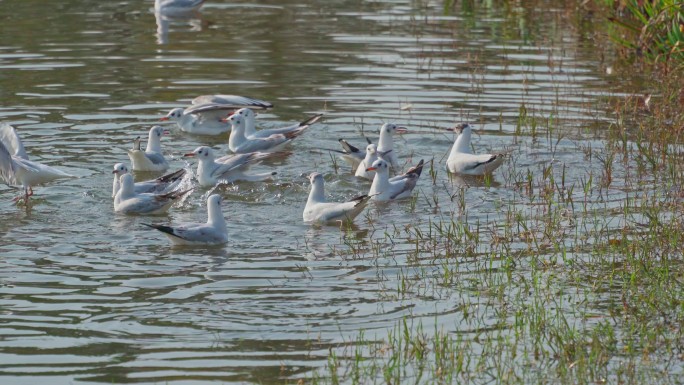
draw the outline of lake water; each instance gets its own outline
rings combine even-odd
[[[150,1],[0,1],[0,120],[15,125],[31,157],[80,177],[37,188],[30,207],[16,206],[10,200],[18,191],[0,186],[0,380],[1,384],[170,383],[292,383],[324,367],[330,350],[355,340],[362,329],[371,339],[381,339],[402,319],[420,320],[466,334],[479,332],[464,320],[458,304],[478,301],[479,292],[468,278],[494,266],[477,259],[463,259],[460,266],[467,289],[425,287],[396,294],[403,275],[418,274],[411,259],[416,246],[404,230],[409,225],[429,228],[429,221],[451,218],[491,228],[505,215],[500,206],[518,198],[517,173],[539,174],[547,166],[566,167],[569,181],[601,165],[588,161],[581,148],[600,149],[611,108],[606,97],[639,92],[639,79],[626,80],[614,67],[617,59],[601,47],[589,20],[572,21],[582,14],[549,1],[535,1],[518,8],[500,1],[471,2],[405,1],[295,1],[231,2],[208,0],[198,18],[157,25]],[[147,229],[140,222],[204,221],[207,190],[200,188],[166,216],[156,218],[115,215],[110,197],[112,164],[129,161],[125,151],[172,107],[185,106],[197,95],[214,93],[246,95],[274,102],[276,109],[259,115],[260,127],[275,127],[324,112],[324,119],[291,145],[292,156],[254,168],[279,172],[273,183],[240,183],[221,189],[231,242],[222,248],[172,248],[161,234]],[[395,122],[415,131],[398,138],[396,150],[403,161],[434,160],[435,181],[425,169],[414,199],[369,209],[352,230],[304,225],[301,218],[309,187],[305,176],[314,171],[326,174],[328,196],[339,201],[366,192],[371,184],[355,179],[341,161],[335,169],[330,153],[319,148],[337,148],[339,137],[363,147],[362,133],[375,140],[382,122]],[[463,120],[475,123],[474,149],[479,152],[506,149],[513,152],[488,187],[476,180],[463,190],[467,217],[450,198],[464,184],[450,179],[443,168],[453,135],[435,128],[448,128]],[[192,136],[167,125],[173,132],[161,142],[174,168],[196,167],[181,157],[199,145],[211,145],[220,153],[227,152],[227,137]],[[536,133],[517,128],[522,107],[554,128],[538,127]],[[521,210],[537,210],[521,201]]]

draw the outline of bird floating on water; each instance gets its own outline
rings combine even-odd
[[[192,100],[192,105],[186,108],[174,108],[165,116],[159,119],[163,121],[174,121],[182,131],[190,133],[202,135],[218,135],[230,132],[231,125],[223,120],[237,110],[244,108],[248,108],[256,110],[265,110],[273,108],[273,104],[269,102],[257,99],[236,95],[201,95]]]
[[[446,163],[448,171],[455,174],[472,175],[481,175],[490,174],[502,164],[504,157],[504,153],[494,154],[473,154],[470,144],[472,131],[472,127],[468,123],[463,123],[447,130],[457,133],[457,137],[454,143]]]
[[[161,139],[163,135],[169,134],[169,131],[164,129],[160,126],[153,126],[150,130],[148,136],[148,140],[145,151],[142,151],[140,147],[140,137],[135,139],[133,149],[128,150],[128,155],[131,161],[133,171],[143,171],[160,172],[165,171],[169,168],[169,164],[162,153],[161,146]]]
[[[198,180],[201,186],[206,187],[210,187],[215,185],[220,182],[227,183],[238,181],[251,181],[253,182],[271,179],[277,172],[272,172],[257,174],[246,174],[251,165],[258,163],[265,159],[283,155],[283,153],[270,153],[256,152],[224,156],[216,159],[212,149],[206,146],[202,146],[197,148],[192,152],[185,154],[186,157],[195,157],[199,160],[197,171]]]
[[[305,222],[329,224],[343,222],[350,222],[361,213],[371,198],[369,195],[363,195],[356,197],[349,201],[345,202],[327,202],[325,196],[323,175],[317,172],[310,174],[309,178],[311,185],[311,189],[303,214],[303,219]]]
[[[222,199],[218,194],[214,194],[208,197],[207,202],[208,219],[206,223],[184,223],[175,226],[167,225],[151,224],[141,223],[144,225],[155,229],[163,233],[175,245],[220,245],[228,242],[228,235],[226,223],[221,208]]]
[[[114,199],[114,211],[118,213],[129,214],[161,214],[167,212],[172,205],[192,190],[174,191],[164,194],[136,193],[132,174],[123,174],[120,179],[121,186]]]
[[[376,172],[375,176],[368,195],[371,195],[373,200],[378,201],[386,201],[410,197],[412,192],[415,187],[420,176],[425,162],[422,160],[415,166],[409,169],[406,173],[390,178],[389,175],[389,165],[386,160],[379,158],[367,170]]]
[[[161,194],[174,190],[181,182],[186,173],[186,169],[179,169],[179,170],[162,176],[158,178],[145,181],[137,182],[134,185],[134,191],[137,193],[152,193]],[[114,175],[112,193],[112,197],[113,199],[120,188],[120,177],[129,172],[128,167],[123,163],[118,163],[114,165],[112,173]]]

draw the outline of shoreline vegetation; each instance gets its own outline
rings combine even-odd
[[[418,223],[384,232],[384,240],[345,231],[338,253],[342,260],[363,258],[381,264],[393,259],[397,265],[396,287],[380,286],[379,294],[398,300],[412,296],[442,296],[459,314],[459,325],[445,325],[436,319],[405,317],[382,337],[365,332],[329,351],[326,367],[297,381],[301,383],[351,384],[452,383],[683,384],[684,372],[684,93],[682,89],[684,9],[680,0],[592,0],[571,2],[580,21],[590,11],[595,21],[603,22],[623,61],[634,69],[650,71],[647,96],[615,97],[613,120],[601,127],[610,133],[600,146],[579,141],[577,151],[582,151],[590,167],[577,178],[568,179],[564,163],[510,171],[501,187],[513,190],[512,199],[499,204],[504,220],[491,225],[469,218],[464,187],[444,186],[452,190],[451,202],[434,202],[435,206],[451,212],[427,223]],[[554,129],[554,118],[537,115],[521,106],[517,135],[532,136],[554,148],[561,139]],[[397,237],[415,248],[411,250],[393,248]],[[445,10],[461,2],[446,1]]]

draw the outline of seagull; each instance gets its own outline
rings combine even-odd
[[[340,203],[326,201],[324,191],[324,180],[322,174],[315,172],[309,175],[311,186],[310,192],[303,214],[303,220],[306,222],[328,224],[342,222],[350,222],[361,213],[371,198],[369,195],[361,195],[349,201]]]
[[[155,193],[159,194],[172,191],[179,185],[183,177],[186,173],[186,169],[181,169],[154,179],[135,183],[134,190],[137,193]],[[118,163],[114,165],[112,173],[114,175],[113,182],[112,197],[113,199],[120,188],[120,177],[130,171],[124,163]]]
[[[473,154],[470,146],[472,127],[466,123],[462,123],[451,129],[447,129],[458,134],[447,161],[447,168],[449,172],[457,174],[472,175],[481,175],[490,174],[501,165],[504,159],[504,154]]]
[[[9,185],[21,185],[24,190],[24,194],[13,199],[16,203],[23,199],[25,203],[28,203],[29,197],[33,195],[32,186],[46,183],[56,179],[65,178],[74,178],[74,176],[38,162],[30,161],[21,140],[18,136],[13,126],[3,123],[0,126],[0,179]]]
[[[389,179],[389,167],[388,162],[380,158],[375,161],[371,167],[367,168],[367,171],[376,171],[376,173],[368,195],[371,195],[373,200],[380,201],[386,201],[405,198],[410,196],[421,174],[424,163],[422,159],[416,166],[411,168],[403,174]]]
[[[379,158],[379,157],[385,159],[384,157],[393,150],[383,153],[378,153],[376,144],[370,143],[372,144],[367,145],[365,158],[360,162],[356,170],[355,175],[357,177],[373,180],[375,175],[375,171],[368,171],[367,169],[372,166],[373,162]]]
[[[208,219],[206,223],[187,223],[176,226],[172,226],[153,224],[142,224],[160,231],[165,234],[174,245],[220,245],[228,242],[228,236],[226,223],[221,210],[221,198],[218,194],[214,194],[208,197],[207,202]]]
[[[381,127],[379,140],[376,151],[387,154],[387,161],[390,165],[395,173],[398,173],[401,169],[398,158],[395,151],[393,151],[393,137],[394,133],[398,133],[402,134],[408,132],[408,129],[404,127],[400,127],[391,123],[386,123]]]
[[[203,4],[205,0],[155,0],[155,5],[154,9],[156,14],[161,14],[165,16],[180,16],[195,12],[197,12]]]
[[[221,120],[241,108],[247,108],[262,110],[273,108],[273,104],[262,100],[235,95],[202,95],[193,99],[191,107],[185,108],[174,108],[164,117],[159,120],[164,121],[174,121],[182,131],[203,135],[218,135],[230,132],[231,125]]]
[[[161,214],[167,212],[172,205],[193,189],[181,191],[174,191],[163,194],[141,193],[136,193],[134,185],[133,176],[130,174],[123,174],[120,179],[121,187],[115,196],[114,201],[114,209],[116,213],[133,214]]]
[[[140,148],[140,137],[136,138],[133,149],[128,150],[128,155],[131,161],[133,171],[152,171],[157,172],[167,170],[169,166],[168,162],[164,157],[161,151],[161,137],[169,133],[169,131],[165,130],[160,126],[154,126],[149,130],[148,141],[144,153]]]
[[[255,114],[253,110],[249,108],[243,108],[236,111],[235,113],[240,115],[244,118],[245,126],[245,137],[252,139],[257,138],[266,138],[272,135],[279,134],[285,134],[297,131],[303,126],[312,125],[321,119],[322,115],[320,114],[315,115],[299,123],[280,128],[256,130],[255,125]]]
[[[271,135],[265,138],[247,138],[245,135],[245,124],[244,119],[241,115],[233,114],[227,120],[232,124],[232,129],[229,141],[229,149],[235,153],[245,153],[259,151],[268,152],[275,151],[302,134],[310,126],[306,125],[300,126],[297,130],[284,134],[277,134]]]
[[[197,157],[199,161],[197,172],[200,185],[204,187],[210,187],[215,185],[219,182],[230,183],[236,181],[263,181],[271,178],[277,172],[273,172],[258,174],[245,174],[251,165],[274,156],[282,155],[282,153],[268,153],[256,152],[241,154],[230,155],[215,159],[213,151],[210,147],[202,146],[196,148],[193,152],[183,155],[186,157]]]

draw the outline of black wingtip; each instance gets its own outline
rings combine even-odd
[[[157,230],[164,233],[171,235],[175,237],[179,237],[174,233],[174,229],[172,227],[164,225],[157,225],[153,224],[141,223],[143,225]]]
[[[366,137],[365,138],[368,144],[372,144],[372,142],[370,138]]]
[[[322,118],[323,114],[317,114],[299,123],[299,127],[311,125],[317,122]]]
[[[422,158],[419,163],[415,166],[409,169],[406,173],[407,175],[410,174],[415,174],[418,176],[420,176],[422,172],[422,170],[424,166],[424,161]]]
[[[356,147],[347,142],[345,139],[338,139],[338,140],[342,146],[346,153],[356,153],[361,151]]]
[[[353,201],[357,202],[355,206],[357,206],[363,203],[370,197],[366,194],[351,198],[350,201],[355,202]]]
[[[275,171],[270,174],[273,176],[277,175],[277,171],[276,173]]]
[[[162,176],[158,178],[157,177],[157,181],[162,182],[169,182],[177,180],[181,178],[186,174],[186,170],[184,169],[180,169],[176,171]]]

